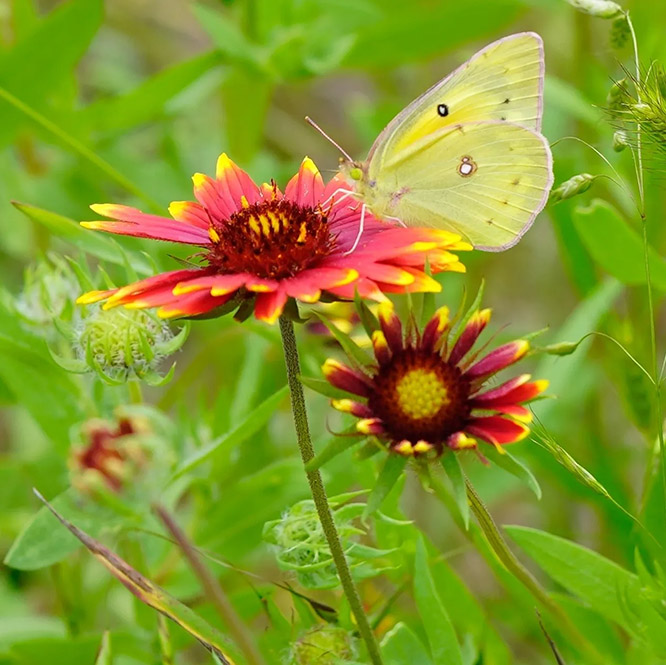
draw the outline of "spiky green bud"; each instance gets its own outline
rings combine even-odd
[[[343,662],[354,657],[352,637],[345,629],[331,625],[317,625],[305,632],[292,646],[290,656],[289,665],[339,665]]]
[[[137,377],[152,385],[160,385],[171,378],[174,365],[164,377],[158,374],[157,370],[162,360],[179,349],[187,337],[189,326],[185,325],[176,336],[166,323],[148,311],[117,308],[106,310],[98,305],[92,305],[88,311],[88,315],[76,325],[69,328],[66,333],[72,343],[76,359],[63,358],[51,352],[55,361],[69,371],[82,373],[94,370],[106,382],[114,384],[123,383],[133,377]]]

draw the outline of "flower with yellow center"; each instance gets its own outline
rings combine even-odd
[[[422,330],[404,338],[402,325],[389,302],[380,304],[379,314],[380,329],[373,332],[372,341],[377,364],[367,374],[330,359],[324,364],[323,371],[329,382],[337,388],[360,397],[362,401],[343,399],[332,401],[335,409],[358,416],[357,430],[386,442],[393,452],[410,456],[440,454],[446,449],[460,450],[474,448],[482,441],[498,447],[522,439],[529,433],[530,411],[523,405],[545,390],[547,381],[530,381],[530,375],[524,374],[489,389],[485,383],[499,371],[520,360],[530,346],[524,339],[508,343],[479,358],[472,348],[490,319],[490,309],[475,312],[457,336],[452,332],[446,307],[439,309]]]

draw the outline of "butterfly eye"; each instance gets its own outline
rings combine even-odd
[[[437,113],[442,117],[446,117],[449,113],[449,109],[447,105],[442,103],[437,106]]]
[[[363,177],[363,173],[361,168],[355,167],[349,171],[349,176],[352,180],[356,181],[360,181]]]
[[[457,170],[459,174],[463,177],[468,177],[474,174],[477,170],[477,166],[470,156],[463,156]]]

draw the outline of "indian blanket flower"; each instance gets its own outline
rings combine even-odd
[[[501,346],[480,357],[472,348],[490,319],[490,309],[475,311],[458,336],[453,338],[447,307],[440,308],[420,332],[415,331],[405,338],[402,325],[389,301],[379,304],[379,329],[372,334],[372,342],[377,363],[367,372],[351,368],[335,360],[328,359],[323,367],[324,375],[334,387],[357,396],[362,400],[340,399],[332,401],[334,408],[360,418],[355,427],[359,433],[375,436],[393,451],[406,456],[440,455],[446,450],[477,449],[478,440],[493,445],[501,451],[502,445],[518,441],[528,435],[531,413],[523,404],[539,395],[547,386],[547,381],[530,381],[530,374],[523,374],[491,388],[486,384],[496,373],[521,359],[530,347],[526,340],[517,340]]]
[[[360,203],[339,194],[345,183],[337,176],[326,185],[313,162],[307,157],[282,194],[274,183],[259,186],[224,154],[218,160],[215,179],[199,173],[193,176],[195,202],[173,202],[168,209],[173,219],[148,214],[124,205],[102,204],[90,206],[97,213],[113,221],[81,222],[86,227],[113,233],[195,245],[203,250],[193,257],[192,267],[163,273],[118,289],[88,292],[78,299],[82,305],[106,299],[105,308],[121,305],[131,308],[158,307],[158,315],[165,318],[202,315],[230,302],[253,297],[255,317],[272,323],[280,316],[289,297],[308,303],[318,302],[324,292],[330,298],[352,299],[357,290],[360,296],[382,300],[384,292],[439,291],[441,286],[424,271],[426,260],[432,272],[465,270],[452,250],[468,250],[472,247],[453,234],[442,230],[393,227],[366,214],[362,235],[356,245],[361,215]]]

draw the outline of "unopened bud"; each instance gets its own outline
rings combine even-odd
[[[570,5],[582,12],[600,18],[609,19],[618,17],[623,11],[622,7],[618,4],[610,0],[568,0]]]
[[[621,79],[621,80],[614,82],[607,95],[606,101],[608,110],[613,113],[616,113],[623,110],[623,106],[628,98],[629,97],[626,86],[626,79]]]
[[[574,176],[561,184],[550,193],[550,203],[556,203],[562,200],[568,199],[583,193],[587,191],[592,185],[596,176],[586,173],[582,173]]]
[[[155,371],[162,359],[178,350],[185,341],[189,328],[185,327],[176,337],[167,324],[148,311],[117,308],[106,310],[95,304],[90,315],[83,319],[74,334],[75,350],[79,360],[62,362],[62,366],[73,371],[96,371],[104,378],[112,382],[123,382],[134,375],[154,385],[158,384],[164,379]],[[77,363],[82,366],[78,369],[73,365]]]
[[[352,637],[345,629],[332,625],[317,625],[307,631],[292,645],[290,657],[290,665],[337,665],[354,657]]]
[[[542,348],[541,350],[547,353],[552,355],[563,356],[569,355],[575,352],[579,345],[580,341],[576,342],[562,342],[549,345]]]
[[[621,152],[627,148],[629,144],[628,139],[627,132],[623,130],[619,130],[614,133],[613,138],[613,150],[616,152]]]

